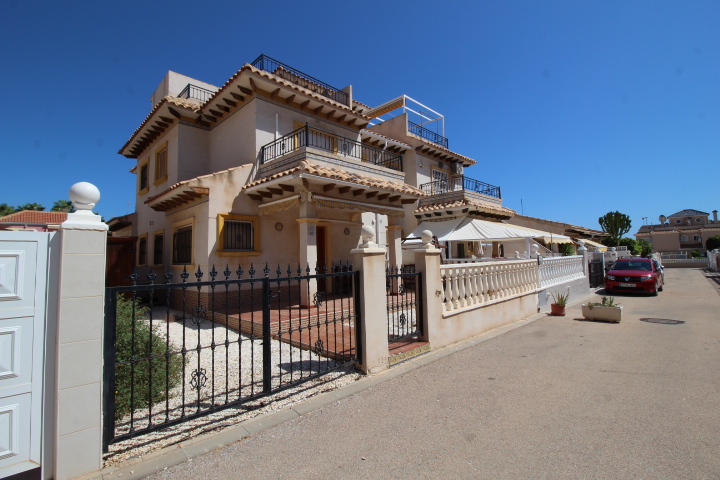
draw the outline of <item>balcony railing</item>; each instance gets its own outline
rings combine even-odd
[[[420,188],[428,195],[435,195],[459,191],[470,191],[493,197],[500,199],[501,197],[500,187],[494,186],[459,174],[459,176],[451,177],[446,180],[431,182],[420,185]]]
[[[420,136],[432,142],[442,146],[445,148],[449,148],[448,145],[448,139],[441,135],[431,131],[419,125],[412,122],[408,121],[408,130],[409,132]]]
[[[316,128],[306,125],[274,141],[263,146],[261,150],[261,164],[266,163],[276,158],[305,147],[313,148],[330,152],[335,154],[354,158],[358,160],[402,172],[402,155],[375,147]]]
[[[263,54],[250,64],[254,67],[266,71],[298,85],[308,89],[345,105],[349,105],[349,97],[347,93],[300,71]]]
[[[207,101],[215,92],[190,84],[188,84],[182,91],[178,96],[178,98],[190,98],[199,100],[203,102]]]

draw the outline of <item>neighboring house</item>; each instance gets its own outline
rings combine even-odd
[[[666,253],[681,253],[688,254],[693,251],[704,252],[707,239],[713,236],[720,235],[720,223],[717,217],[717,210],[712,211],[713,219],[709,219],[709,213],[691,209],[686,209],[666,217],[662,214],[659,218],[661,223],[653,225],[643,225],[635,235],[636,239],[643,239],[652,244],[653,252]]]
[[[118,217],[114,217],[107,221],[110,236],[115,237],[131,237],[136,236],[135,229],[137,228],[136,213],[133,213]]]
[[[564,237],[569,237],[572,243],[576,243],[579,240],[584,240],[588,246],[593,246],[605,251],[605,247],[599,242],[609,235],[606,232],[556,221],[521,215],[515,215],[506,222],[510,224],[533,229],[542,230]],[[538,239],[541,244],[554,252],[558,252],[558,245],[564,243],[570,243],[563,239],[556,239],[553,237]]]
[[[30,230],[46,232],[57,230],[61,224],[67,219],[67,213],[63,212],[24,210],[0,217],[0,230]]]
[[[263,55],[250,64],[246,64],[219,88],[170,71],[152,97],[152,110],[118,153],[138,161],[132,171],[137,177],[136,218],[120,229],[137,236],[136,263],[140,269],[171,269],[177,274],[185,268],[207,270],[214,264],[219,271],[252,265],[260,272],[267,262],[272,271],[330,265],[352,260],[351,250],[358,246],[362,225],[372,225],[377,231],[377,242],[386,247],[391,266],[401,262],[401,238],[416,228],[420,220],[461,214],[495,222],[510,218],[516,213],[502,206],[499,188],[463,176],[463,168],[475,164],[475,160],[449,150],[442,116],[403,95],[374,109],[354,99],[352,86],[338,89]]]

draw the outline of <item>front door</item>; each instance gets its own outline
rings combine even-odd
[[[51,234],[40,232],[0,232],[0,479],[33,469],[26,478],[40,478],[42,415],[42,386],[44,369],[45,305],[48,241]]]

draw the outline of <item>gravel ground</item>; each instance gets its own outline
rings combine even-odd
[[[166,322],[166,309],[157,307],[153,313],[153,324],[159,326],[155,330],[165,338],[169,335],[171,346],[178,351],[185,345],[187,351],[185,355],[184,392],[182,382],[171,390],[167,400],[153,404],[152,408],[138,409],[116,422],[116,436],[128,432],[132,423],[134,429],[146,428],[151,417],[154,424],[162,423],[243,398],[262,393],[263,364],[262,359],[263,341],[207,321],[195,326],[187,317],[184,328],[181,321]],[[352,365],[336,369],[270,396],[249,400],[239,405],[111,445],[110,452],[104,457],[104,466],[109,466],[205,432],[222,429],[266,412],[276,410],[318,394],[356,381],[360,376]],[[272,344],[272,388],[277,389],[297,380],[335,367],[334,361],[273,339]],[[182,319],[182,312],[170,310],[171,318]]]

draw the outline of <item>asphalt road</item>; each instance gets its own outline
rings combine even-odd
[[[192,479],[416,479],[456,478],[525,479],[720,479],[720,299],[715,282],[698,269],[666,269],[667,286],[658,297],[616,296],[624,308],[621,324],[582,321],[579,304],[568,309],[568,316],[544,318],[390,380],[254,436],[163,471],[151,478]],[[641,318],[676,320],[682,324],[650,323]]]

